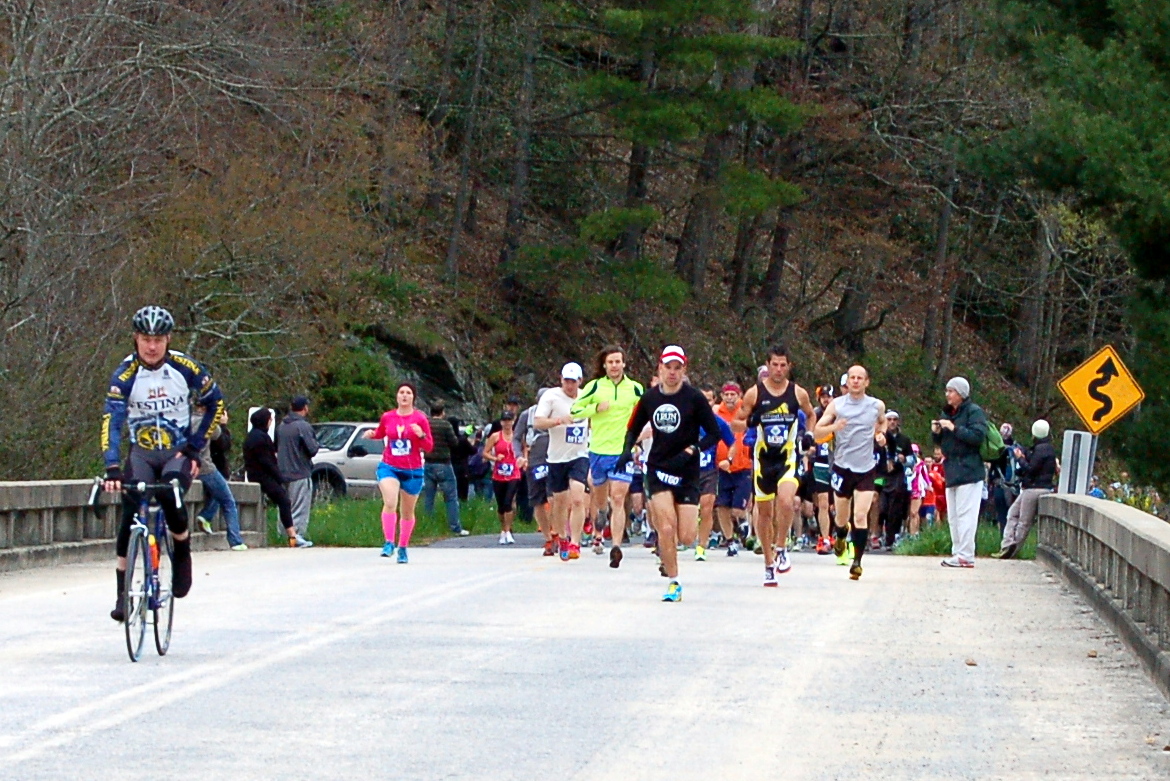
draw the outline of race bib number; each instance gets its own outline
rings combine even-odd
[[[546,465],[541,465],[534,468],[533,473],[533,480],[541,480],[547,478],[549,471],[549,467]]]
[[[662,483],[669,486],[677,486],[681,484],[681,477],[666,473],[659,470],[655,470],[655,477]]]
[[[704,451],[700,453],[699,465],[701,470],[708,469],[712,464],[714,460],[714,455],[709,451]]]
[[[786,443],[786,439],[783,426],[779,425],[770,425],[765,428],[765,443],[770,447],[781,447]]]
[[[391,442],[391,456],[404,457],[411,455],[412,450],[412,443],[410,440],[400,439],[396,439]]]
[[[836,472],[833,472],[830,479],[830,485],[833,490],[839,492],[843,485],[843,478],[841,474]]]
[[[639,474],[639,465],[632,459],[626,463],[624,470],[626,474],[633,475]]]
[[[576,445],[583,445],[587,444],[587,427],[583,425],[571,425],[566,428],[566,440],[567,444]]]
[[[516,465],[509,463],[498,464],[498,471],[499,475],[506,478],[510,477],[514,474],[515,466]]]

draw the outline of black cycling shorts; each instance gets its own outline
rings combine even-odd
[[[529,503],[532,507],[539,507],[548,501],[550,492],[548,486],[549,465],[544,464],[530,466],[525,473],[526,486]]]

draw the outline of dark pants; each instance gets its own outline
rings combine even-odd
[[[880,517],[885,526],[885,542],[887,546],[892,546],[897,534],[901,532],[904,520],[908,512],[910,496],[904,480],[899,476],[890,478],[886,481],[894,480],[894,485],[883,489],[880,500]]]
[[[116,555],[123,558],[127,555],[131,528],[141,504],[141,495],[130,487],[135,483],[142,482],[155,484],[168,482],[177,478],[184,492],[191,486],[190,460],[173,450],[147,450],[134,446],[130,451],[124,470],[123,484],[126,489],[122,499],[122,517],[116,541]],[[182,534],[188,530],[188,514],[177,506],[172,490],[160,490],[155,494],[171,534]]]
[[[270,477],[265,477],[256,481],[265,495],[278,509],[280,521],[284,529],[288,529],[294,525],[289,497],[283,484],[274,480]]]
[[[426,513],[430,515],[434,513],[434,506],[437,491],[441,491],[445,500],[447,520],[450,531],[457,533],[462,530],[459,512],[459,500],[456,476],[450,464],[443,462],[425,463],[424,472],[424,505]]]
[[[463,503],[468,501],[469,495],[469,489],[470,485],[468,476],[465,465],[462,469],[456,469],[453,467],[457,488],[457,493],[459,502]]]

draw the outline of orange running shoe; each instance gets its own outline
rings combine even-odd
[[[570,544],[569,549],[568,558],[572,560],[573,559],[580,559],[580,546],[577,544]]]
[[[820,537],[816,547],[816,553],[819,555],[828,555],[833,553],[833,543],[828,537]]]

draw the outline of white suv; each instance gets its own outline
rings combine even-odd
[[[376,474],[377,467],[381,463],[384,444],[383,440],[372,440],[363,438],[366,433],[377,428],[377,423],[363,422],[325,422],[312,425],[319,445],[319,450],[313,460],[312,478],[315,498],[331,495],[365,496],[378,494]]]

